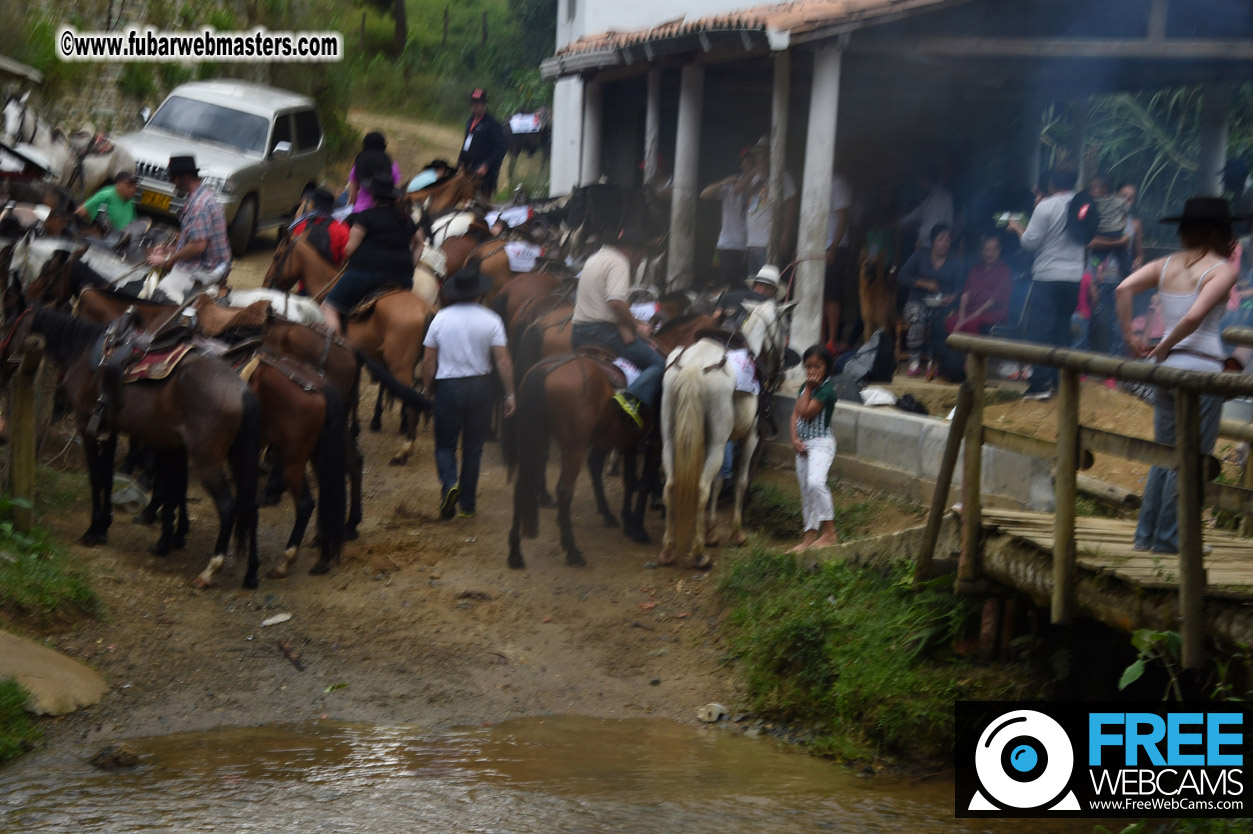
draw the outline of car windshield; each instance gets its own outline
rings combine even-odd
[[[148,123],[149,127],[197,140],[213,142],[235,148],[245,152],[263,153],[270,123],[263,117],[196,100],[173,96],[166,101]]]

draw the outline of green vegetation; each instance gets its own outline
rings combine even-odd
[[[98,614],[101,608],[100,601],[80,572],[73,568],[54,543],[49,533],[39,528],[28,535],[17,530],[8,518],[14,505],[12,500],[0,498],[0,517],[7,519],[0,522],[0,622],[23,621],[41,623],[74,616]]]
[[[752,484],[751,497],[746,506],[744,518],[746,527],[758,530],[772,538],[785,540],[798,538],[803,531],[803,515],[800,503],[795,494],[763,480],[758,480]],[[870,523],[882,509],[885,502],[896,503],[895,499],[873,499],[842,506],[836,505],[834,523],[841,540],[846,540],[864,535]],[[919,508],[899,502],[910,510],[920,512]]]
[[[28,694],[13,678],[0,680],[0,766],[34,748],[42,735],[25,710]]]
[[[951,756],[954,700],[1024,699],[1040,694],[1036,679],[1020,667],[979,666],[952,653],[950,647],[977,615],[975,604],[934,585],[916,593],[909,585],[909,565],[877,569],[837,562],[807,568],[796,558],[759,549],[730,563],[717,585],[728,607],[725,627],[731,658],[738,660],[747,689],[748,707],[759,714],[813,728],[812,752],[851,761],[866,761],[884,758],[918,764]]]

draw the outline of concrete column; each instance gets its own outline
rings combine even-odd
[[[583,124],[580,175],[580,184],[585,185],[596,182],[601,174],[601,155],[603,140],[603,92],[601,84],[598,80],[584,81],[583,96]]]
[[[1200,145],[1196,175],[1195,190],[1198,195],[1211,196],[1221,196],[1223,192],[1223,170],[1226,164],[1232,91],[1231,84],[1207,85],[1203,91],[1199,124]]]
[[[793,241],[782,241],[785,214],[781,209],[784,203],[784,188],[786,173],[786,155],[790,90],[791,58],[789,50],[774,53],[771,132],[770,137],[770,181],[768,185],[768,198],[772,206],[779,207],[772,213],[768,255],[768,262],[781,266],[782,253],[789,250]]]
[[[659,68],[654,67],[649,70],[647,77],[647,92],[645,118],[644,181],[651,182],[657,174],[660,139],[661,72]]]
[[[1074,99],[1070,104],[1072,123],[1072,131],[1070,147],[1070,156],[1078,172],[1078,189],[1086,188],[1087,180],[1094,172],[1087,170],[1086,148],[1087,130],[1091,107],[1090,99]]]
[[[1039,106],[1031,105],[1026,116],[1023,136],[1024,146],[1026,153],[1026,177],[1027,187],[1031,189],[1039,189],[1043,187],[1041,181],[1041,168],[1043,156],[1043,144],[1041,140],[1041,114]]]
[[[682,68],[673,174],[673,181],[667,276],[670,288],[686,288],[692,284],[695,256],[695,236],[701,119],[703,105],[704,67],[687,65]]]
[[[842,51],[841,47],[828,47],[816,51],[810,103],[800,207],[797,257],[799,261],[793,298],[798,302],[792,317],[791,344],[799,352],[820,341],[821,335],[826,240],[828,232],[837,127]]]
[[[583,81],[576,76],[558,80],[554,87],[551,166],[550,171],[550,195],[566,195],[579,183],[581,171],[581,157],[583,118]]]

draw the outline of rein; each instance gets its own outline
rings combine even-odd
[[[23,318],[34,311],[34,307],[28,307],[20,313],[14,322],[13,327],[0,345],[0,355],[7,355],[11,343],[20,325]]]

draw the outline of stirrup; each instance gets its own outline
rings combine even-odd
[[[632,402],[635,398],[624,391],[621,391],[614,394],[613,399],[630,420],[636,424],[640,429],[644,429],[644,422],[643,418],[639,412],[639,408],[637,402]]]

